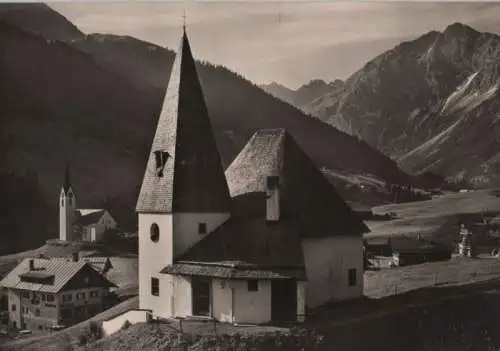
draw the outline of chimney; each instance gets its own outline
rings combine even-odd
[[[30,259],[29,262],[29,270],[32,271],[34,270],[34,259]]]
[[[73,252],[72,254],[72,258],[73,262],[78,262],[79,258],[79,253],[77,252]]]
[[[267,185],[266,192],[266,222],[278,222],[280,218],[280,196],[279,189],[280,191],[279,176],[268,176],[266,184]]]

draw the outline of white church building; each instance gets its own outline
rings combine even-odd
[[[139,225],[139,308],[151,311],[153,317],[166,318],[199,316],[234,323],[266,323],[274,321],[300,321],[304,319],[306,306],[313,308],[332,300],[344,300],[363,296],[363,234],[369,230],[350,208],[288,132],[283,129],[258,130],[224,173],[202,90],[185,29],[173,66],[136,207]]]
[[[113,229],[117,227],[117,223],[108,211],[104,209],[78,209],[77,206],[75,193],[71,185],[69,167],[66,167],[64,183],[61,189],[59,200],[59,240],[64,241],[79,241],[100,242],[105,231],[109,229]]]

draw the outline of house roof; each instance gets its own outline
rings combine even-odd
[[[103,212],[106,210],[104,209],[78,209],[79,213],[83,216],[93,213],[98,212]]]
[[[495,225],[499,225],[500,223],[500,216],[496,216],[492,218],[491,218],[489,222],[490,224]]]
[[[164,268],[161,273],[167,274],[193,276],[207,276],[226,279],[270,279],[274,280],[283,279],[289,279],[306,280],[305,271],[306,270],[302,269],[264,268],[266,267],[250,266],[245,265],[243,266],[230,266],[226,264],[214,265],[209,265],[205,263],[184,262],[182,263],[175,263]]]
[[[447,246],[443,244],[424,239],[420,239],[403,236],[395,236],[391,238],[391,247],[394,252],[404,253],[435,252],[446,252],[453,250]]]
[[[80,257],[79,260],[88,263],[96,270],[100,273],[103,274],[106,269],[110,269],[113,268],[113,267],[109,258],[107,257]],[[63,261],[64,262],[73,262],[72,258],[70,257],[54,257],[50,258],[47,258],[47,259]]]
[[[0,282],[0,286],[17,289],[28,290],[51,293],[57,293],[79,272],[85,267],[89,264],[80,260],[77,262],[38,258],[32,258],[34,265],[34,270],[30,272],[29,265],[30,258],[26,258],[17,266]],[[38,271],[38,275],[53,276],[52,284],[45,284],[22,281],[20,276],[27,273],[31,274]],[[103,281],[109,286],[115,286],[115,285],[102,276]],[[93,268],[91,271],[99,274]]]
[[[360,235],[370,231],[359,216],[354,212],[337,192],[333,185],[328,181],[313,162],[295,141],[291,135],[283,129],[264,129],[256,132],[225,172],[231,196],[234,198],[253,193],[266,193],[266,181],[268,176],[279,176],[281,212],[284,217],[296,219],[296,224],[300,230],[300,234],[304,237],[334,235]]]
[[[237,261],[264,267],[294,267],[299,268],[304,267],[304,263],[298,229],[293,221],[281,221],[277,223],[267,224],[264,217],[259,217],[249,218],[232,217],[213,232],[209,234],[185,253],[175,259],[176,261],[211,262]]]
[[[137,212],[160,213],[185,212],[230,212],[230,198],[221,160],[213,133],[204,97],[187,36],[185,30],[173,65],[158,123],[136,207]],[[155,152],[161,152],[161,159],[167,159],[161,176],[157,176],[157,161]]]
[[[391,243],[391,238],[389,237],[369,237],[364,240],[365,244],[370,245],[390,245]]]
[[[75,224],[83,225],[83,226],[95,224],[101,219],[105,212],[105,210],[101,210],[96,212],[91,212],[85,215],[82,214],[82,215],[78,217],[75,221]]]
[[[176,258],[174,264],[164,268],[163,273],[192,275],[210,275],[220,277],[257,277],[273,279],[296,277],[305,280],[305,273],[304,262],[299,233],[296,223],[292,220],[283,220],[276,223],[267,223],[263,215],[240,216],[236,214],[215,230],[209,234],[183,254]]]

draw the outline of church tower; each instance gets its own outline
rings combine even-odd
[[[146,168],[136,208],[138,214],[139,234],[139,293],[140,309],[152,309],[154,315],[169,316],[174,315],[173,306],[173,277],[159,273],[166,266],[173,263],[177,257],[226,221],[230,216],[230,196],[220,156],[218,151],[207,108],[186,32],[184,28],[179,48],[173,65]]]
[[[70,174],[69,167],[70,166],[66,165],[64,181],[63,185],[61,189],[59,201],[59,215],[60,219],[59,226],[59,239],[65,241],[73,241],[73,223],[75,219],[76,203],[76,199],[71,185],[70,178]]]

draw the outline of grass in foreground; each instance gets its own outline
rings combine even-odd
[[[216,350],[221,351],[234,350],[317,350],[323,338],[303,329],[296,329],[285,333],[281,332],[241,333],[237,334],[199,335],[181,334],[167,324],[136,324],[107,338],[99,340],[85,347],[85,350],[101,351],[164,350],[184,350],[186,346],[191,350]]]

